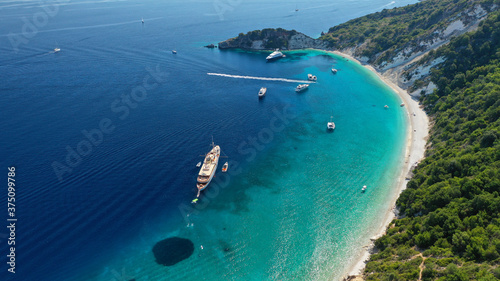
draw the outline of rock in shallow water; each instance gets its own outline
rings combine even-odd
[[[193,254],[194,250],[194,244],[190,240],[182,238],[176,237],[172,237],[160,241],[156,243],[152,250],[156,259],[156,262],[161,265],[170,266],[174,265],[179,262],[189,257]]]

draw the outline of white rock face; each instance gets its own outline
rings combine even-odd
[[[432,61],[428,64],[419,66],[409,73],[411,75],[411,79],[407,81],[412,83],[419,79],[420,79],[429,75],[430,73],[430,69],[445,61],[444,57],[439,57]]]
[[[415,91],[410,93],[411,96],[417,98],[421,96],[422,92],[426,95],[433,93],[434,90],[437,89],[437,86],[432,82],[431,81],[428,85],[420,89],[415,90]]]
[[[456,32],[457,31],[462,31],[466,28],[461,20],[457,20],[448,25],[447,28],[443,31],[442,35],[446,37],[447,37]]]

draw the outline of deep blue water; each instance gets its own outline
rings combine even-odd
[[[351,18],[417,1],[271,1],[219,1],[61,1],[59,6],[32,1],[0,1],[0,128],[3,136],[0,140],[2,177],[7,183],[7,167],[16,166],[16,274],[7,273],[7,230],[0,231],[2,264],[0,280],[213,280],[320,280],[341,277],[351,259],[380,223],[377,215],[387,209],[404,146],[405,121],[398,97],[372,74],[350,61],[320,51],[295,51],[278,61],[266,64],[267,52],[222,51],[202,47],[237,35],[241,32],[269,27],[292,28],[313,36]],[[198,205],[189,204],[196,194],[196,164],[208,150],[212,136],[231,163],[229,174],[217,173],[214,181],[203,194]],[[190,239],[196,247],[191,257],[171,267],[156,264],[151,250],[156,242],[174,236]],[[297,83],[213,76],[209,73],[305,80],[308,72],[318,76],[318,82],[301,95],[293,92]],[[325,127],[332,115],[337,126],[333,133],[327,133]],[[268,95],[259,102],[256,94],[262,85],[268,88]],[[329,71],[332,65],[340,70],[336,76]],[[361,194],[360,186],[369,185],[368,192]],[[5,187],[0,200],[7,202]],[[91,131],[94,144],[85,136]],[[84,155],[76,159],[75,150]]]

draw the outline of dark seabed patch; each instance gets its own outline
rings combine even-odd
[[[194,251],[194,244],[190,240],[182,238],[176,237],[172,237],[160,241],[156,243],[152,250],[156,259],[156,262],[161,265],[170,266],[174,265],[183,260],[186,259],[192,255]]]

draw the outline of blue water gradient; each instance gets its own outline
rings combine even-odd
[[[264,59],[270,52],[224,51],[201,47],[235,36],[241,32],[268,27],[292,28],[315,37],[333,25],[372,12],[417,1],[296,1],[222,1],[61,1],[57,7],[35,1],[0,2],[0,93],[1,167],[16,166],[16,274],[7,273],[6,262],[0,272],[0,280],[213,280],[320,280],[341,277],[353,256],[380,225],[380,214],[390,208],[388,201],[393,195],[404,148],[405,116],[398,97],[372,73],[351,61],[322,51],[289,51],[286,58],[270,63]],[[212,136],[231,164],[227,175],[219,172],[196,206],[189,203],[196,195],[196,164],[209,149]],[[152,248],[156,242],[173,236],[190,239],[196,247],[191,257],[171,267],[155,264]],[[300,95],[294,92],[297,83],[212,76],[207,73],[306,80],[308,72],[317,75],[318,81]],[[36,14],[40,22],[34,33],[23,33],[25,20],[32,22]],[[5,262],[8,251],[5,228],[0,233],[0,250]],[[337,128],[331,134],[325,129],[331,115]],[[256,95],[261,87],[269,88],[266,97],[259,101]],[[362,185],[370,186],[365,194],[360,192]],[[340,71],[335,75],[330,72],[332,65]],[[0,194],[0,201],[8,200],[5,192]],[[75,150],[85,155],[75,159]],[[39,16],[48,14],[46,23]]]

